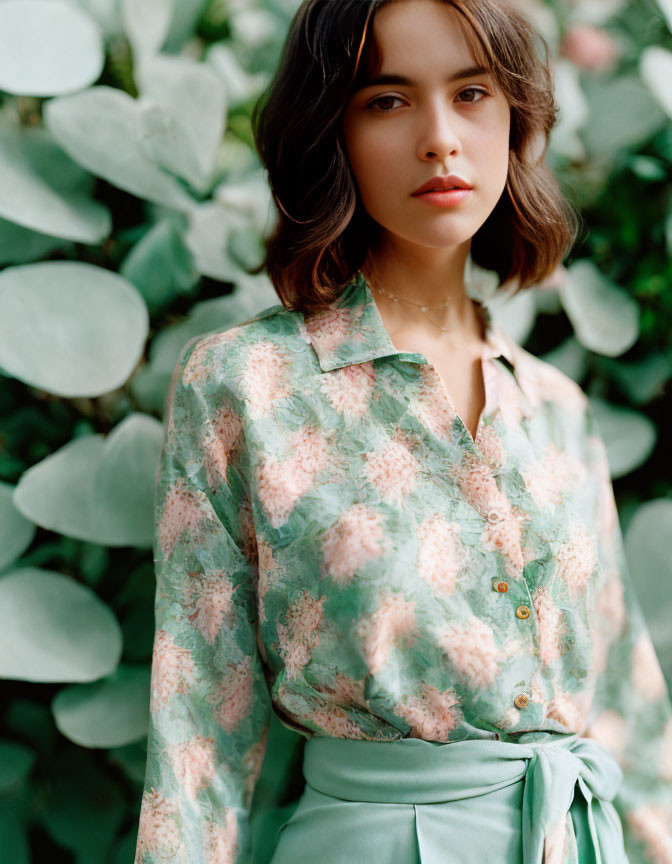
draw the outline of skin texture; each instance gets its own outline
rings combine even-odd
[[[398,349],[422,351],[440,367],[448,368],[450,351],[460,351],[466,356],[482,343],[481,328],[473,302],[465,295],[463,275],[472,237],[487,219],[505,189],[509,155],[510,106],[487,72],[446,84],[450,74],[477,64],[456,23],[456,11],[436,0],[398,0],[375,13],[372,32],[382,53],[381,74],[398,73],[412,79],[418,85],[376,85],[353,94],[345,108],[342,128],[346,152],[366,211],[382,228],[379,242],[362,269],[369,283],[421,304],[434,305],[452,297],[449,307],[424,313],[409,303],[396,303],[374,291],[375,299],[386,327]],[[413,191],[433,176],[455,173],[473,187],[466,200],[452,207],[436,208],[412,196]],[[467,386],[462,401],[479,397]],[[451,329],[444,333],[437,324]]]

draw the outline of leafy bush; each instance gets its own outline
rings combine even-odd
[[[146,753],[149,677],[153,635],[152,490],[162,438],[162,412],[170,377],[181,346],[193,336],[232,325],[279,301],[266,275],[250,276],[273,218],[272,200],[251,139],[251,107],[268,84],[297,0],[6,0],[0,4],[0,447],[0,670],[6,699],[0,743],[0,841],[6,862],[130,862],[133,858]],[[577,380],[593,400],[607,447],[633,575],[668,682],[672,681],[672,635],[667,624],[672,603],[672,560],[664,539],[672,530],[670,378],[672,373],[672,216],[669,181],[672,164],[672,2],[668,0],[520,0],[552,47],[560,112],[548,157],[569,197],[580,207],[586,228],[565,267],[533,291],[494,306],[500,322],[522,344]],[[272,746],[285,732],[277,723],[269,740],[269,777],[287,748]],[[473,290],[492,290],[491,274],[481,272]],[[268,795],[268,778],[262,773],[257,794]]]

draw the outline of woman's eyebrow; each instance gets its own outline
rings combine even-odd
[[[373,86],[386,85],[396,85],[417,87],[418,83],[413,79],[403,75],[392,73],[386,73],[365,80],[355,88],[355,93]],[[473,66],[458,71],[452,74],[445,79],[446,83],[451,83],[455,81],[488,73],[488,69],[482,66]]]

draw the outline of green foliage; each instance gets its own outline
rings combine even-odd
[[[172,371],[182,345],[193,336],[234,324],[279,301],[268,279],[245,272],[260,256],[272,200],[251,140],[250,111],[272,75],[297,0],[30,0],[6,0],[0,4],[0,444],[0,665],[7,705],[0,734],[0,847],[7,862],[64,861],[127,864],[133,857],[144,769],[153,629],[152,488],[162,436],[162,410]],[[582,213],[585,230],[557,278],[504,304],[497,315],[515,339],[574,378],[590,394],[603,432],[624,524],[629,564],[668,680],[672,682],[672,647],[669,628],[672,570],[664,539],[672,525],[669,380],[672,375],[672,127],[672,6],[669,1],[529,0],[530,13],[552,48],[559,115],[547,157],[568,195]],[[296,756],[296,736],[274,721],[257,797],[280,805],[265,812],[279,826],[296,791],[273,789],[275,769]],[[492,273],[472,273],[487,288]],[[604,61],[606,44],[614,48],[614,60]]]

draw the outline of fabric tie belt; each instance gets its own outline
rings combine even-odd
[[[548,737],[528,743],[473,739],[451,743],[431,742],[411,737],[395,743],[316,736],[306,741],[302,767],[306,782],[318,792],[348,801],[416,804],[416,824],[421,861],[428,864],[449,860],[428,841],[423,845],[423,806],[481,796],[522,782],[522,864],[627,864],[620,818],[612,802],[624,776],[612,754],[594,740],[573,734],[540,733]],[[487,800],[483,801],[483,819],[488,819]],[[575,796],[576,786],[582,795]]]

